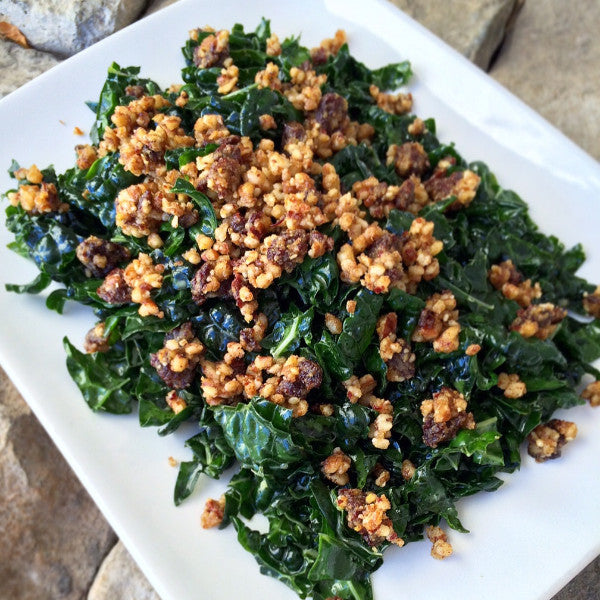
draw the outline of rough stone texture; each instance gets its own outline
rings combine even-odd
[[[80,600],[86,593],[101,561],[115,541],[115,535],[34,416],[1,369],[0,371],[0,598],[9,600]]]
[[[134,21],[141,14],[148,0],[0,0],[0,15],[4,15],[6,20],[16,26],[24,33],[31,45],[37,49],[54,53],[61,56],[70,56]]]
[[[161,600],[120,541],[114,547],[105,559],[100,568],[86,600]]]
[[[15,43],[6,40],[0,39],[0,98],[6,95],[60,62],[57,58],[50,54],[30,49],[23,48]]]
[[[161,9],[178,1],[179,0],[150,0],[150,1],[145,14],[149,14]]]
[[[575,2],[566,2],[559,0],[531,0],[526,2],[491,71],[491,75],[549,120],[594,157],[600,160],[600,38],[597,33],[600,20],[600,2],[596,0],[579,0]]]
[[[600,556],[591,563],[575,578],[568,584],[556,595],[551,600],[597,600],[600,596]]]
[[[418,21],[480,67],[487,69],[494,54],[500,45],[505,35],[506,28],[516,8],[521,3],[517,0],[456,0],[441,2],[437,0],[389,0]]]

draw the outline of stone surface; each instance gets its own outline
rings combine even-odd
[[[16,600],[80,600],[86,593],[101,561],[115,542],[115,535],[41,426],[1,369],[0,371],[0,598]]]
[[[418,21],[480,67],[487,69],[494,54],[500,45],[505,35],[506,28],[516,8],[521,3],[517,0],[456,0],[441,2],[437,0],[389,0]]]
[[[60,62],[57,58],[50,54],[31,49],[24,48],[11,41],[0,39],[0,98],[6,95]]]
[[[150,0],[150,1],[145,14],[149,14],[161,9],[178,1],[179,0]]]
[[[600,556],[591,563],[576,577],[568,584],[556,595],[551,600],[598,600],[600,597]]]
[[[19,28],[25,35],[31,45],[37,49],[54,53],[61,56],[69,56],[81,50],[132,22],[142,13],[148,0],[0,0],[0,15],[4,15],[8,21]]]
[[[114,547],[105,559],[100,568],[86,600],[161,600],[120,541]]]
[[[535,0],[526,2],[491,72],[492,76],[540,113],[593,156],[600,161],[600,38],[597,33],[600,20],[600,2],[596,0],[580,0],[576,2],[565,2],[558,0]]]

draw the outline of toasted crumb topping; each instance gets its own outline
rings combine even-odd
[[[509,259],[497,265],[492,265],[489,274],[490,283],[498,290],[500,290],[505,297],[511,300],[515,300],[521,307],[526,308],[532,303],[532,301],[541,297],[542,291],[538,282],[532,285],[531,279],[523,280],[523,276],[516,268],[511,259]]]
[[[196,376],[196,368],[205,349],[203,344],[195,336],[191,322],[189,321],[174,329],[165,336],[163,347],[156,352],[150,355],[150,364],[156,369],[158,374],[169,387],[179,389],[188,387]],[[185,408],[185,402],[174,392],[167,395],[166,401],[174,412],[179,412]]]
[[[410,460],[406,459],[402,461],[401,468],[401,472],[402,476],[405,481],[409,481],[414,475],[417,470],[415,466]]]
[[[22,184],[16,192],[11,192],[7,194],[8,199],[12,206],[20,206],[27,212],[33,215],[56,212],[65,212],[69,210],[69,205],[61,202],[55,184],[41,181],[39,185],[34,185]]]
[[[453,553],[453,549],[451,545],[447,540],[447,535],[439,526],[428,526],[425,531],[428,538],[432,543],[431,556],[439,561],[449,557]]]
[[[529,306],[518,311],[517,316],[511,325],[511,329],[518,332],[524,337],[536,337],[539,339],[546,339],[554,333],[559,323],[566,317],[567,311],[550,303],[544,303]]]
[[[176,414],[178,414],[187,408],[187,404],[185,400],[179,396],[175,390],[172,390],[166,395],[165,400],[170,409]]]
[[[347,484],[349,480],[348,470],[349,470],[352,462],[349,456],[347,456],[339,447],[334,449],[333,453],[322,462],[321,466],[321,470],[327,479],[337,485],[342,486]]]
[[[219,526],[222,522],[224,517],[225,503],[225,497],[221,496],[220,500],[210,499],[207,500],[201,517],[201,524],[202,528],[207,529]]]
[[[504,391],[504,395],[506,398],[515,399],[522,397],[527,393],[527,388],[525,383],[520,378],[518,374],[499,373],[497,386]]]
[[[377,546],[386,540],[398,546],[404,546],[404,541],[395,533],[391,519],[387,516],[387,512],[392,506],[385,495],[379,496],[372,492],[365,492],[359,489],[343,489],[338,491],[338,498],[337,502],[338,508],[347,512],[347,525],[360,534],[371,547]]]
[[[591,407],[595,407],[600,406],[600,381],[594,381],[586,386],[581,395],[581,397],[589,402]]]
[[[379,353],[383,361],[386,363],[387,369],[386,377],[388,381],[402,382],[413,377],[415,372],[415,361],[416,357],[407,341],[396,336],[397,321],[397,317],[396,313],[389,313],[379,318],[377,325],[377,332],[380,340]]]
[[[162,287],[163,279],[164,265],[160,264],[154,264],[151,257],[144,253],[140,253],[137,259],[135,259],[124,269],[123,276],[124,281],[131,291],[131,301],[140,304],[138,311],[141,316],[147,316],[151,315],[162,318],[164,315],[151,297],[152,291]]]
[[[423,441],[429,446],[435,448],[441,443],[448,441],[454,437],[460,429],[475,429],[475,423],[472,413],[466,411],[467,403],[463,395],[455,390],[444,387],[438,392],[434,394],[432,399],[423,400],[420,408],[423,418]]]
[[[399,115],[410,112],[413,103],[412,94],[408,93],[400,93],[394,94],[383,92],[375,85],[371,85],[369,89],[370,95],[375,99],[377,106],[386,112]]]
[[[111,348],[108,342],[108,338],[105,332],[105,322],[99,322],[86,334],[84,342],[84,349],[86,353],[106,352]]]
[[[596,318],[600,320],[600,286],[598,286],[594,292],[590,294],[585,291],[583,298],[583,306],[586,312]]]
[[[553,419],[546,424],[538,425],[528,436],[528,453],[538,462],[544,462],[551,459],[556,459],[561,455],[561,451],[565,444],[573,440],[577,434],[577,426],[571,422],[558,419]]]
[[[448,353],[458,350],[461,327],[458,321],[458,311],[456,307],[456,300],[451,292],[446,290],[441,293],[435,293],[427,299],[425,307],[422,311],[416,328],[411,339],[417,342],[432,342],[435,352]]]
[[[201,360],[202,375],[201,386],[205,400],[209,405],[232,404],[259,396],[292,411],[294,417],[304,416],[308,410],[308,403],[306,397],[310,391],[321,386],[323,374],[321,367],[313,361],[296,355],[291,355],[287,359],[268,356],[258,356],[246,366],[244,359],[245,351],[240,343],[232,342],[227,345],[227,351],[222,361],[214,362],[205,359]]]

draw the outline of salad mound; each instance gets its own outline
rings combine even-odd
[[[382,563],[384,550],[428,536],[435,559],[450,557],[453,549],[440,523],[464,533],[455,503],[459,498],[501,486],[499,475],[519,468],[523,441],[537,462],[554,459],[577,434],[576,424],[552,417],[557,410],[585,403],[600,405],[600,372],[591,364],[600,357],[600,290],[574,274],[585,259],[580,245],[567,250],[555,237],[542,234],[528,215],[527,205],[512,191],[504,190],[483,162],[467,163],[454,146],[437,140],[435,121],[414,116],[412,94],[399,90],[412,76],[408,61],[371,70],[350,55],[344,31],[309,51],[294,36],[281,42],[264,19],[255,31],[194,29],[184,47],[183,83],[164,89],[134,68],[112,64],[98,101],[89,104],[95,114],[90,143],[76,147],[76,165],[64,173],[13,164],[10,171],[18,186],[8,192],[7,225],[16,238],[9,247],[36,262],[41,274],[30,284],[6,286],[16,293],[39,293],[53,281],[62,285],[47,295],[46,306],[61,313],[67,300],[90,305],[98,319],[84,340],[84,353],[64,338],[68,370],[92,410],[128,414],[136,405],[141,426],[155,426],[166,436],[185,422],[197,423],[197,433],[185,442],[193,458],[180,464],[174,495],[176,505],[192,494],[202,473],[215,479],[237,464],[223,498],[207,501],[202,526],[234,526],[240,543],[255,556],[262,572],[279,579],[305,598],[363,600],[372,598],[371,575]],[[262,513],[270,523],[265,533],[252,529],[248,519]]]

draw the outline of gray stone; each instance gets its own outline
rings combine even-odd
[[[121,542],[115,545],[102,564],[86,600],[160,600],[160,599]]]
[[[41,426],[1,369],[0,371],[0,598],[19,600],[80,600],[86,593],[102,559],[115,542],[115,535]]]
[[[559,0],[534,0],[526,3],[506,41],[499,57],[491,71],[491,75],[531,106],[597,159],[600,159],[600,77],[598,72],[600,64],[600,38],[597,33],[600,20],[600,3],[596,0],[580,0],[576,2],[566,2]]]
[[[29,50],[7,40],[0,39],[0,98],[8,94],[52,67],[61,62],[52,55],[29,48]]]
[[[179,0],[150,0],[150,1],[145,14],[150,14],[177,2]]]
[[[148,0],[0,0],[0,15],[5,15],[5,19],[20,29],[33,47],[62,56],[70,56],[134,21],[141,14]]]
[[[431,0],[389,0],[441,38],[481,68],[487,69],[494,54],[504,38],[506,28],[519,4],[519,0],[453,0],[449,1]]]

